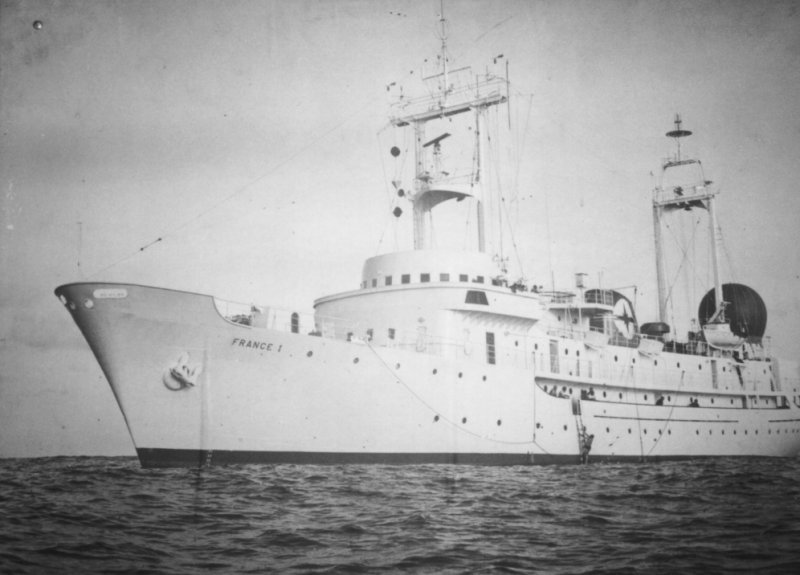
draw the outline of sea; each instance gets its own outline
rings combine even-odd
[[[671,462],[513,467],[344,465],[340,466],[250,465],[196,469],[142,469],[136,458],[60,457],[0,460],[0,573],[194,574],[199,573],[761,573],[800,573],[800,459],[707,459]]]

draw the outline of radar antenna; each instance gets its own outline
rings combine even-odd
[[[692,131],[681,129],[682,121],[680,114],[676,113],[674,122],[675,126],[675,129],[666,133],[666,136],[673,138],[675,140],[677,147],[677,162],[681,162],[681,153],[680,138],[685,137],[692,135]]]

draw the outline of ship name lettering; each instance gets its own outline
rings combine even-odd
[[[275,348],[273,343],[254,340],[249,340],[238,338],[234,338],[231,345],[263,351],[274,351],[280,352],[282,348],[282,344]]]

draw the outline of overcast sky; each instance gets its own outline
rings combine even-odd
[[[0,1],[0,218],[0,456],[135,453],[113,396],[79,331],[52,292],[58,284],[86,279],[141,283],[214,294],[229,299],[310,311],[315,297],[358,287],[364,258],[401,247],[408,219],[391,217],[391,130],[386,130],[388,83],[408,81],[423,59],[437,54],[439,0],[221,1]],[[774,350],[782,356],[800,357],[800,233],[797,223],[800,206],[800,2],[559,0],[489,1],[447,2],[452,64],[482,67],[501,52],[511,65],[513,130],[521,158],[514,193],[519,221],[516,234],[525,271],[531,280],[571,288],[573,272],[588,272],[590,285],[602,274],[605,287],[636,285],[640,321],[654,320],[655,284],[650,197],[660,163],[673,149],[665,136],[677,111],[695,134],[686,144],[720,188],[719,217],[726,243],[726,278],[753,286],[766,301]]]

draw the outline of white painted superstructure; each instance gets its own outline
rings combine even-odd
[[[506,103],[508,79],[490,74],[471,77],[460,87],[454,80],[462,70],[447,69],[446,41],[442,34],[442,72],[429,77],[440,89],[424,100],[402,100],[390,124],[413,131],[415,180],[408,190],[393,181],[399,196],[412,203],[415,249],[374,256],[365,262],[359,288],[317,299],[313,317],[268,307],[228,303],[209,296],[139,285],[88,282],[64,285],[55,290],[83,333],[112,387],[143,466],[190,466],[244,462],[537,464],[588,461],[719,456],[794,456],[800,452],[800,376],[797,363],[773,358],[762,344],[753,319],[734,321],[743,306],[728,306],[715,261],[714,315],[682,342],[666,323],[667,289],[663,261],[657,260],[660,321],[639,326],[630,300],[615,289],[586,289],[579,273],[578,292],[548,291],[524,281],[509,282],[504,257],[490,254],[486,220],[493,201],[482,185],[484,124],[487,110]],[[706,209],[713,239],[717,234],[710,181],[690,187],[656,187],[653,200],[657,256],[661,253],[660,226],[664,211]],[[442,150],[450,133],[429,138],[425,128],[431,121],[471,119],[476,158],[467,176],[445,169]],[[474,230],[474,250],[437,249],[433,223],[434,208],[467,201]],[[664,163],[664,171],[696,162],[679,156]],[[677,140],[689,134],[678,121],[670,136]]]

